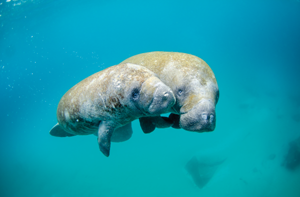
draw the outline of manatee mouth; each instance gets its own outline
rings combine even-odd
[[[151,116],[152,114],[148,112],[148,111],[144,109],[140,109],[140,110],[144,116]],[[151,102],[152,104],[152,101]]]
[[[170,112],[168,111],[172,108],[176,101],[175,97],[173,93],[169,88],[165,86],[161,86],[160,88],[159,86],[153,95],[153,99],[152,99],[148,108],[148,113],[152,115],[159,115],[163,113]]]
[[[184,129],[189,131],[202,132],[207,132],[212,131],[215,129],[216,121],[215,115],[211,114],[208,114],[204,113],[195,118],[188,115],[190,114],[187,113],[185,114],[180,116],[180,122],[179,120],[180,126],[180,127]]]
[[[207,132],[215,130],[216,120],[215,106],[209,101],[204,100],[200,102],[190,110],[187,112],[181,113],[179,123],[181,128],[182,128],[189,131],[200,132]]]
[[[174,94],[171,89],[162,82],[156,77],[151,77],[144,82],[141,88],[139,100],[137,104],[138,109],[142,112],[143,115],[148,116],[155,116],[159,115],[163,113],[167,113],[175,103],[176,101]]]

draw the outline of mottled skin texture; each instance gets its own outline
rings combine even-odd
[[[186,130],[200,132],[214,130],[216,121],[215,112],[215,107],[217,103],[219,95],[219,91],[216,79],[214,74],[210,67],[201,59],[193,55],[183,53],[171,52],[151,52],[137,55],[130,57],[121,63],[132,63],[141,65],[156,73],[161,80],[172,89],[176,98],[176,103],[170,111],[174,114],[180,115],[179,126]]]
[[[93,134],[98,131],[98,142],[101,150],[107,157],[109,154],[110,142],[114,130],[125,125],[138,118],[148,116],[156,116],[162,113],[168,112],[175,102],[175,98],[171,90],[157,78],[155,74],[149,70],[143,67],[128,63],[130,64],[122,64],[110,67],[91,76],[78,83],[67,92],[62,98],[59,103],[57,111],[57,117],[59,125],[68,133],[76,135],[84,135]],[[55,132],[60,130],[56,128]]]

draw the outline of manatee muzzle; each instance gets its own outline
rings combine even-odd
[[[206,132],[215,130],[216,120],[215,106],[211,101],[207,100],[202,100],[195,106],[190,110],[187,112],[180,115],[180,119],[179,124],[180,122],[180,127],[184,129],[189,131],[200,132]]]
[[[151,103],[148,109],[149,114],[154,115],[159,115],[163,113],[167,113],[175,103],[176,100],[174,95],[171,89],[167,86],[162,83],[160,83],[157,88],[153,95],[153,98]]]
[[[172,108],[176,101],[175,97],[171,89],[162,82],[156,77],[151,77],[151,78],[145,81],[142,87],[139,103],[139,108],[142,112],[148,116],[156,116],[162,114],[160,113],[165,113],[169,112],[171,108]]]

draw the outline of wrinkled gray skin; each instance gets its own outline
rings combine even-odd
[[[171,89],[158,79],[154,73],[147,69],[138,65],[128,63],[110,67],[91,76],[80,82],[72,88],[63,96],[58,105],[57,114],[58,124],[51,129],[50,134],[54,136],[63,137],[77,135],[84,135],[93,134],[97,131],[99,147],[101,151],[105,156],[109,156],[111,141],[124,141],[130,138],[132,131],[130,122],[141,117],[156,116],[162,113],[168,112],[175,103],[175,98]]]
[[[172,89],[176,98],[176,104],[171,108],[170,112],[172,113],[169,118],[169,122],[173,120],[173,128],[182,128],[189,131],[199,132],[212,131],[215,129],[216,121],[216,114],[215,109],[219,96],[219,91],[216,79],[214,74],[208,65],[201,59],[195,56],[183,53],[171,52],[151,52],[137,55],[130,57],[121,63],[134,63],[145,67],[157,74],[162,81]],[[144,132],[147,133],[152,132],[155,128],[160,128],[160,125],[154,126],[157,122],[155,118],[146,118],[140,119],[141,126]]]

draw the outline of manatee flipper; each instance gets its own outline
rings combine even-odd
[[[76,136],[74,135],[69,133],[63,130],[63,129],[59,124],[58,122],[50,131],[50,133],[49,131],[50,135],[57,137],[67,137]]]
[[[167,128],[172,126],[174,122],[173,121],[173,120],[167,117],[157,116],[153,117],[143,117],[138,120],[140,120],[140,124],[142,129],[144,133],[150,133],[154,131],[156,127],[157,128]]]
[[[155,117],[150,117],[152,122],[152,124],[154,124],[156,128],[167,128],[172,126],[174,122],[173,121],[173,120],[167,117],[157,116]]]
[[[118,128],[114,130],[114,131],[111,138],[111,142],[121,142],[129,140],[131,138],[133,131],[132,132],[132,127],[131,122],[129,123],[124,126]],[[96,136],[98,136],[98,131],[93,134]]]
[[[113,133],[115,129],[115,127],[110,124],[106,121],[101,121],[100,125],[99,123],[98,134],[98,142],[100,150],[104,155],[108,157],[110,153],[111,138]]]
[[[114,130],[114,131],[111,138],[111,142],[121,142],[129,140],[131,137],[133,132],[132,129],[131,122],[127,124]]]
[[[171,113],[169,116],[169,120],[170,118],[173,122],[172,128],[179,129],[181,128],[179,123],[180,119],[180,116],[176,114]]]
[[[139,118],[140,125],[144,133],[147,134],[153,132],[155,129],[155,125],[153,124],[152,123],[151,119],[148,117],[143,117]]]

